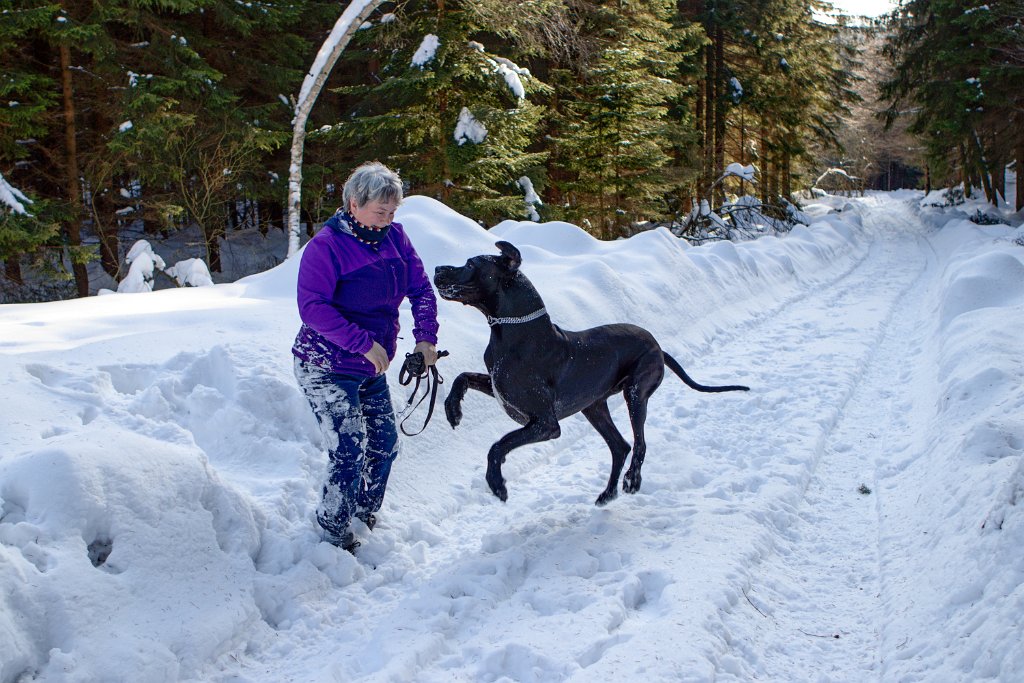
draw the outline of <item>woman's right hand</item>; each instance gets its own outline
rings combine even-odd
[[[364,357],[373,364],[378,375],[385,373],[389,366],[390,361],[386,352],[380,344],[374,341],[370,350],[364,354]]]

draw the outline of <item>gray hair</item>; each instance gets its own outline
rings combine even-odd
[[[380,162],[375,161],[364,163],[357,167],[348,178],[343,188],[343,205],[345,210],[350,210],[351,201],[355,200],[357,206],[361,207],[372,201],[388,202],[393,201],[400,202],[403,197],[403,187],[402,182],[398,174]]]

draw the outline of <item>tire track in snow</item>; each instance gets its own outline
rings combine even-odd
[[[913,427],[906,418],[912,402],[906,389],[922,352],[923,318],[921,297],[907,296],[910,291],[919,291],[935,273],[933,251],[921,238],[916,246],[905,243],[899,250],[920,271],[912,284],[896,299],[877,346],[868,357],[870,362],[839,414],[836,425],[825,434],[820,458],[796,514],[796,521],[779,529],[773,553],[752,570],[743,592],[745,600],[724,620],[739,653],[723,659],[717,670],[721,680],[826,681],[880,680],[879,630],[881,625],[879,536],[877,468],[908,447]],[[912,225],[919,224],[915,216],[886,204],[884,212]]]

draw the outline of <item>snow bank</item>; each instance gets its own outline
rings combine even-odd
[[[237,636],[260,618],[252,597],[238,588],[252,583],[259,533],[254,513],[238,493],[222,484],[201,453],[178,435],[164,434],[157,438],[108,429],[101,418],[70,433],[51,436],[48,447],[5,458],[0,463],[2,518],[0,525],[0,554],[3,558],[4,645],[0,676],[5,681],[17,680],[20,674],[33,671],[44,680],[128,680],[113,672],[131,672],[135,681],[175,681],[238,644]],[[31,367],[44,381],[58,383],[63,380],[50,369]]]
[[[379,526],[354,557],[318,541],[314,513],[324,464],[318,429],[291,375],[290,344],[299,323],[293,302],[298,258],[238,283],[82,301],[0,307],[0,367],[6,380],[0,411],[6,416],[0,463],[0,681],[275,681],[285,672],[297,680],[414,679],[425,662],[446,671],[420,680],[610,678],[671,652],[676,678],[655,667],[650,680],[703,680],[756,668],[756,654],[729,640],[720,615],[743,602],[743,565],[773,552],[765,532],[793,517],[777,503],[799,497],[816,453],[771,454],[747,423],[760,418],[814,439],[821,415],[788,412],[786,387],[776,384],[724,408],[731,433],[707,435],[700,458],[689,457],[689,435],[708,417],[688,402],[668,407],[673,425],[648,424],[650,440],[688,443],[652,462],[645,492],[613,510],[591,506],[606,468],[602,447],[583,420],[566,420],[561,442],[518,451],[505,468],[517,496],[549,459],[563,469],[564,489],[539,493],[530,513],[495,503],[483,483],[483,452],[511,422],[493,401],[467,396],[475,427],[454,433],[439,417],[416,439],[404,439]],[[889,487],[921,493],[882,511],[896,524],[882,542],[894,558],[887,596],[894,616],[881,639],[899,658],[887,662],[886,679],[927,680],[930,672],[1011,680],[1024,669],[1016,624],[1022,609],[1022,372],[1017,349],[1024,299],[1019,250],[1004,230],[959,223],[928,237],[948,268],[934,299],[935,373],[930,437],[916,457],[887,473]],[[775,348],[752,348],[717,372],[697,360],[722,343],[736,350],[760,323],[845,277],[867,258],[881,230],[899,230],[900,219],[882,227],[859,220],[859,203],[831,198],[808,211],[813,223],[784,237],[692,247],[663,229],[604,244],[571,224],[507,221],[489,231],[427,197],[409,197],[398,212],[428,269],[495,251],[498,238],[515,242],[555,321],[571,330],[619,320],[645,325],[700,379],[753,383],[733,362],[771,357]],[[440,301],[442,375],[479,370],[489,330],[477,310]],[[819,356],[810,349],[796,380],[827,387],[845,352],[823,341]],[[498,608],[506,639],[495,646],[481,616]],[[580,451],[602,451],[599,465],[570,468]],[[446,572],[435,573],[439,549],[451,547]],[[396,404],[408,395],[390,372]],[[444,524],[457,513],[464,526],[453,534]],[[333,658],[320,656],[325,632]],[[402,310],[403,330],[412,327],[408,307]]]
[[[929,433],[919,445],[918,456],[892,472],[890,487],[918,491],[918,497],[889,505],[884,511],[895,528],[882,547],[907,559],[892,576],[889,601],[898,607],[883,633],[883,642],[900,654],[889,666],[885,678],[895,680],[933,680],[936,671],[947,671],[945,680],[1018,680],[1024,669],[1024,648],[1020,647],[1019,619],[1024,610],[1024,454],[1024,368],[1019,351],[1020,330],[1024,329],[1024,250],[1013,242],[1010,228],[978,226],[959,218],[947,222],[931,240],[942,262],[948,263],[934,297],[935,327],[930,331],[937,368],[934,387],[934,412]],[[916,626],[923,623],[944,626],[923,631]]]
[[[828,281],[856,264],[865,255],[865,244],[852,224],[834,216],[814,221],[811,227],[799,226],[785,238],[768,237],[743,243],[720,241],[694,248],[664,228],[641,233],[625,241],[601,242],[576,226],[561,222],[504,221],[490,230],[488,235],[515,243],[523,253],[523,269],[543,295],[548,309],[561,326],[572,330],[622,320],[642,321],[661,339],[670,353],[686,354],[670,340],[679,338],[693,354],[722,335],[726,328],[777,307],[811,283]],[[476,253],[495,252],[493,248]]]

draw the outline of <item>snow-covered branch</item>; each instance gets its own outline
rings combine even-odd
[[[31,204],[34,203],[21,192],[13,186],[0,174],[0,204],[5,205],[11,209],[14,213],[25,215],[29,215],[23,203]]]

